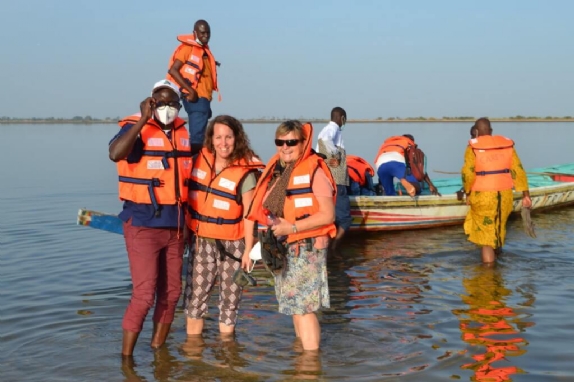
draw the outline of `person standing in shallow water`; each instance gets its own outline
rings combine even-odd
[[[191,169],[191,153],[188,133],[185,127],[185,122],[177,116],[181,106],[177,86],[164,79],[154,85],[151,96],[140,103],[140,113],[125,118],[120,122],[121,130],[109,143],[109,158],[116,163],[119,177],[119,198],[124,201],[123,211],[118,215],[123,222],[123,228],[133,287],[132,295],[122,322],[123,332],[122,355],[131,357],[148,312],[155,303],[151,347],[157,348],[164,344],[169,332],[181,291],[181,277],[184,247],[184,205],[187,200],[187,187],[183,181]]]
[[[315,150],[319,153],[323,154],[327,157],[326,162],[330,169],[333,177],[337,185],[337,193],[335,221],[337,228],[337,234],[335,238],[331,243],[333,250],[337,247],[344,235],[349,229],[352,223],[350,203],[349,197],[347,191],[349,184],[349,179],[346,156],[342,134],[343,128],[346,124],[347,117],[346,112],[342,107],[334,107],[331,112],[330,122],[319,132],[317,145]]]
[[[304,351],[311,351],[319,349],[321,333],[316,311],[330,307],[326,262],[330,238],[336,236],[335,212],[336,184],[325,161],[312,150],[312,126],[308,123],[304,125],[297,121],[286,121],[278,126],[275,136],[276,153],[270,160],[257,184],[251,205],[247,213],[247,219],[264,224],[269,213],[276,217],[270,228],[275,238],[286,237],[281,243],[277,238],[282,266],[273,270],[275,279],[275,290],[280,313],[292,316],[296,337],[300,338]],[[266,235],[261,247],[266,248],[268,236]],[[262,257],[265,263],[268,254],[262,250]]]
[[[209,124],[207,128],[204,146],[196,158],[189,178],[189,206],[186,222],[189,229],[197,239],[196,253],[190,254],[187,272],[184,306],[188,336],[201,336],[204,325],[204,317],[207,313],[209,297],[217,279],[219,279],[219,332],[226,336],[234,334],[243,287],[234,282],[234,274],[241,268],[249,271],[252,264],[248,255],[254,244],[254,222],[244,219],[245,212],[252,201],[259,171],[265,167],[250,146],[250,142],[240,122],[231,116],[221,115],[214,118]]]
[[[522,192],[522,208],[530,208],[532,204],[529,193],[527,177],[514,147],[514,143],[511,139],[497,135],[493,136],[490,121],[486,118],[479,118],[475,124],[477,137],[470,140],[466,150],[464,164],[461,172],[463,185],[470,208],[464,223],[464,229],[469,241],[481,246],[481,254],[483,263],[493,263],[496,258],[496,254],[504,244],[506,233],[506,222],[513,209],[513,191]]]

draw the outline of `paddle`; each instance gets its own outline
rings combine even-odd
[[[528,172],[527,170],[526,174],[535,175],[553,176],[557,174],[554,173],[542,172]],[[435,170],[433,169],[434,172],[444,174],[461,174],[459,170],[458,172],[452,171],[447,171]]]

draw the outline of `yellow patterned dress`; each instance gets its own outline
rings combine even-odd
[[[468,240],[480,246],[489,246],[495,248],[501,248],[504,244],[506,233],[506,222],[513,208],[513,190],[495,191],[471,191],[475,178],[475,154],[469,145],[465,152],[465,158],[464,165],[461,171],[463,187],[467,195],[470,191],[469,201],[471,207],[466,217],[464,224],[464,230],[466,235],[468,235]],[[514,191],[528,191],[528,182],[527,177],[520,160],[515,150],[513,149],[511,170],[511,174],[514,182]]]

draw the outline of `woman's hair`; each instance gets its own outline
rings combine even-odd
[[[230,154],[229,161],[232,162],[243,159],[249,161],[254,157],[258,157],[257,155],[250,146],[250,142],[240,121],[233,117],[228,115],[219,115],[210,121],[207,127],[203,145],[210,153],[214,153],[213,137],[214,133],[214,127],[217,123],[222,124],[230,128],[233,132],[235,140],[234,145],[234,151]]]
[[[289,120],[282,123],[277,127],[275,137],[277,138],[288,134],[291,132],[295,132],[299,137],[304,142],[307,138],[303,129],[303,125],[300,121],[296,120]]]

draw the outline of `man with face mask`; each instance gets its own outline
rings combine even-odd
[[[185,121],[178,117],[180,106],[179,91],[176,85],[165,79],[154,84],[151,96],[140,103],[140,113],[122,119],[119,123],[121,130],[109,143],[109,158],[116,163],[119,177],[119,198],[125,202],[119,217],[124,221],[123,228],[133,286],[132,296],[123,319],[123,333],[122,356],[132,357],[133,350],[147,314],[155,301],[155,309],[153,317],[154,329],[150,346],[157,348],[165,342],[181,292],[181,277],[184,246],[184,213],[188,192],[186,182],[192,163],[189,135],[185,127]]]
[[[334,249],[337,247],[345,233],[351,227],[352,219],[350,209],[350,203],[347,191],[347,187],[349,184],[349,179],[347,167],[346,156],[342,135],[342,131],[347,119],[346,111],[340,107],[334,107],[331,112],[330,122],[320,131],[316,148],[317,152],[326,156],[326,162],[330,169],[337,186],[336,211],[335,223],[337,227],[337,234],[330,246]]]
[[[207,123],[212,114],[210,105],[213,91],[218,91],[217,78],[217,63],[208,45],[211,34],[209,24],[204,20],[198,20],[194,25],[194,32],[190,35],[181,35],[177,38],[181,43],[172,55],[169,65],[167,79],[178,85],[182,94],[182,102],[189,119],[189,127],[191,143],[200,146],[203,142]]]

